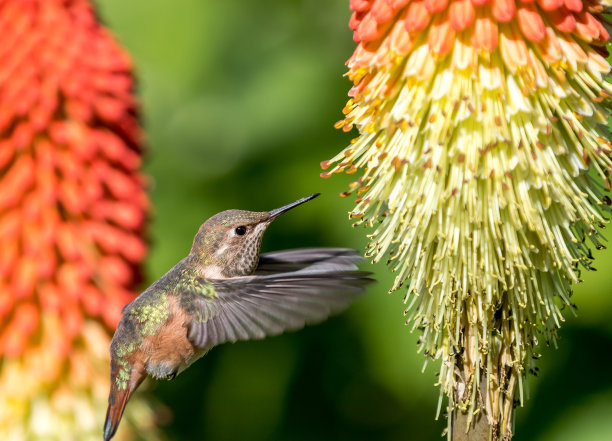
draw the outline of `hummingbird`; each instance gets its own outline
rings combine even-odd
[[[272,221],[285,212],[317,197],[316,193],[271,211],[257,212],[233,209],[216,214],[203,223],[196,234],[189,254],[124,308],[110,347],[111,359],[111,384],[104,430],[104,440],[108,441],[114,436],[129,398],[147,376],[157,379],[172,379],[212,348],[223,343],[259,339],[302,328],[306,324],[319,322],[344,309],[365,290],[365,286],[372,281],[369,272],[358,271],[357,265],[362,259],[356,251],[343,248],[305,248],[260,254],[262,236]]]

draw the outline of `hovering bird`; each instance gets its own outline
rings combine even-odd
[[[111,344],[111,385],[103,439],[107,441],[114,436],[128,400],[147,375],[157,379],[172,379],[213,347],[223,343],[263,338],[318,322],[346,308],[372,280],[367,272],[358,271],[356,264],[362,260],[354,250],[338,248],[309,248],[273,252],[260,255],[260,246],[263,234],[271,222],[285,212],[316,197],[317,193],[268,212],[255,212],[240,210],[227,210],[213,216],[201,225],[188,255],[125,307]]]

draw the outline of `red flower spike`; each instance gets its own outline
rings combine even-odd
[[[31,427],[28,400],[40,400],[54,413],[56,408],[48,402],[50,398],[71,392],[76,380],[57,377],[71,371],[78,378],[79,396],[88,398],[83,411],[98,417],[106,397],[100,398],[89,382],[99,383],[107,380],[108,350],[96,355],[83,351],[84,340],[97,332],[97,347],[108,347],[112,327],[116,325],[122,306],[133,299],[135,286],[140,280],[140,265],[146,253],[146,244],[142,237],[148,205],[144,179],[138,170],[141,165],[141,136],[129,57],[118,47],[110,33],[101,27],[88,0],[40,0],[12,1],[0,0],[0,181],[0,365],[8,372],[22,372],[27,381],[27,395],[13,396],[8,389],[4,371],[0,371],[0,395],[17,404],[4,407],[0,420],[0,432],[13,438]],[[87,430],[75,424],[82,439],[91,437]],[[25,372],[29,367],[41,373],[41,377]],[[356,6],[370,6],[371,2],[355,2]],[[71,417],[67,410],[61,418]]]

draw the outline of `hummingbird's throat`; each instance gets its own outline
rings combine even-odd
[[[231,258],[227,266],[226,276],[231,277],[246,276],[254,273],[259,261],[259,254],[263,235],[269,223],[265,222],[255,226],[253,231],[246,237],[244,241]]]

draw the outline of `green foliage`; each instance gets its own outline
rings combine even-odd
[[[212,214],[228,208],[268,210],[317,191],[323,196],[276,221],[264,236],[262,251],[313,245],[365,247],[364,232],[351,229],[347,214],[354,202],[337,197],[351,179],[340,175],[330,180],[319,179],[319,161],[332,157],[351,137],[332,128],[340,117],[350,83],[343,78],[344,64],[354,47],[348,27],[348,0],[179,0],[99,0],[100,14],[135,59],[149,148],[145,169],[150,176],[154,210],[151,227],[152,248],[148,264],[148,282],[155,280],[187,254],[199,225]],[[348,312],[321,325],[274,339],[220,346],[173,381],[153,384],[154,393],[175,414],[166,431],[172,440],[204,439],[208,441],[309,440],[437,440],[445,423],[433,421],[438,391],[431,367],[421,374],[423,358],[417,351],[417,336],[404,327],[402,292],[386,295],[393,279],[384,265],[363,267],[375,271],[379,283]],[[559,350],[543,348],[539,378],[530,380],[531,398],[517,414],[516,441],[548,441],[566,439],[602,440],[611,433],[609,417],[612,381],[607,373],[612,362],[612,338],[611,253],[597,252],[597,273],[582,274],[586,282],[575,288],[578,319],[566,310]]]

